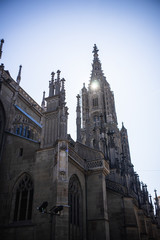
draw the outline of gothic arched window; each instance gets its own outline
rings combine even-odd
[[[68,191],[69,197],[69,207],[70,205],[69,212],[69,240],[81,240],[83,239],[82,228],[82,193],[80,183],[76,175],[74,175],[70,178],[69,185],[69,193]]]
[[[29,175],[25,174],[21,179],[18,184],[17,188],[16,189],[15,195],[15,200],[14,217],[13,221],[19,221],[30,220],[32,216],[32,212],[33,194],[33,183]]]
[[[98,107],[98,98],[96,97],[97,98],[93,98],[93,107]]]

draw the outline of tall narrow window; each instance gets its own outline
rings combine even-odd
[[[19,156],[23,156],[23,148],[20,148],[19,151]]]
[[[19,133],[21,136],[23,131],[23,126],[21,125],[20,124]]]
[[[32,212],[33,194],[33,183],[29,175],[25,174],[21,180],[20,181],[16,190],[15,206],[14,213],[14,221],[19,221],[30,220],[32,216]]]
[[[26,126],[24,127],[23,136],[26,137],[27,126],[26,128]]]
[[[98,98],[93,98],[93,107],[97,107],[98,105]]]
[[[80,184],[78,179],[76,175],[73,175],[70,180],[69,183],[69,207],[70,205],[69,214],[69,240],[81,240],[83,239],[82,228],[82,194]]]

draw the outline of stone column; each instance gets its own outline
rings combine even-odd
[[[88,165],[90,170],[87,177],[87,210],[88,232],[88,240],[108,240],[110,239],[109,234],[109,224],[108,220],[107,203],[106,181],[105,178],[106,176],[109,172],[109,168],[108,163],[104,160],[100,160],[98,161],[90,161]]]
[[[56,191],[56,206],[60,205],[64,206],[60,216],[53,216],[53,239],[56,240],[68,240],[68,232],[69,208],[65,206],[69,205],[68,204],[68,142],[64,140],[58,142],[57,160],[57,164],[55,167],[56,172],[57,176],[55,177]]]

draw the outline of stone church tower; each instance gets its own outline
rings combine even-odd
[[[80,124],[77,124],[77,140],[90,147],[102,151],[109,162],[111,169],[115,169],[122,160],[122,155],[125,156],[125,163],[131,164],[127,131],[123,125],[120,132],[117,125],[117,119],[115,107],[114,95],[107,80],[103,73],[101,65],[98,54],[98,50],[96,45],[94,45],[93,56],[93,60],[91,76],[89,84],[87,90],[84,84],[82,91],[82,119],[83,121],[82,128],[80,128]],[[80,107],[78,101],[77,111],[79,115],[77,115],[77,119],[80,119]]]
[[[110,124],[115,128],[117,127],[117,118],[115,110],[114,96],[106,79],[103,73],[98,55],[98,50],[96,45],[94,45],[94,51],[93,49],[94,56],[90,81],[87,91],[85,85],[83,86],[82,91],[82,116],[83,120],[82,139],[83,144],[87,144],[89,146],[103,150],[102,149],[103,145],[102,140],[109,129]]]
[[[96,44],[94,45],[92,71],[88,88],[83,86],[81,96],[77,94],[77,117],[76,121],[77,129],[77,142],[72,139],[67,130],[68,112],[65,97],[65,79],[61,78],[59,69],[56,74],[52,72],[49,84],[49,93],[47,98],[44,91],[41,106],[20,87],[22,67],[20,65],[16,81],[11,76],[8,70],[5,70],[4,64],[0,64],[0,203],[0,239],[7,240],[45,240],[118,240],[139,240],[160,239],[160,211],[159,198],[155,190],[155,213],[151,198],[148,193],[146,185],[140,182],[139,177],[134,170],[130,155],[127,131],[124,126],[119,130],[118,126],[113,93],[103,73]],[[2,39],[0,47],[0,59],[2,56],[2,47],[4,42]]]
[[[143,218],[145,215],[153,218],[154,213],[153,210],[153,206],[151,198],[148,193],[147,187],[144,183],[140,182],[138,174],[134,171],[134,167],[131,161],[127,130],[122,122],[122,127],[120,131],[117,125],[117,119],[115,107],[114,96],[109,84],[106,79],[103,73],[101,63],[99,59],[97,46],[94,44],[93,53],[93,59],[91,75],[89,84],[87,89],[84,84],[82,91],[82,128],[81,125],[81,111],[79,97],[78,95],[77,112],[77,140],[83,144],[103,152],[104,155],[109,164],[110,170],[110,174],[106,176],[107,204],[110,233],[110,239],[143,239],[154,238],[151,232],[151,223],[148,217],[147,221]],[[149,230],[142,228],[142,224],[148,224]],[[146,238],[146,233],[149,236]]]

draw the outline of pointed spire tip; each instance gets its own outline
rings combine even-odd
[[[99,50],[98,49],[96,44],[94,44],[93,51],[94,54],[97,54]]]

